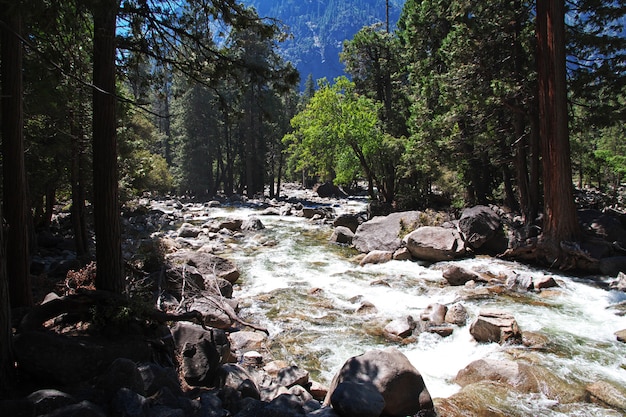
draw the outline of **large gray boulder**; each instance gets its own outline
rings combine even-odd
[[[463,212],[459,220],[459,228],[464,237],[466,242],[474,249],[480,248],[488,242],[498,234],[502,232],[502,226],[501,221],[497,214],[487,206],[477,206],[466,208]]]
[[[381,415],[396,416],[419,415],[425,417],[436,416],[432,400],[420,373],[396,347],[390,347],[383,350],[374,349],[358,356],[353,357],[347,360],[341,369],[335,376],[323,405],[328,405],[332,403],[332,397],[334,392],[340,384],[349,382],[374,386],[383,397],[385,405]]]
[[[368,221],[363,223],[357,228],[353,240],[353,244],[356,249],[364,254],[375,250],[380,250],[394,252],[402,246],[402,235],[413,231],[420,223],[420,211],[407,211],[403,212],[392,213],[387,216],[377,216]]]
[[[424,226],[408,234],[404,239],[404,243],[414,258],[434,262],[454,259],[462,256],[466,254],[465,243],[456,229],[432,226]]]

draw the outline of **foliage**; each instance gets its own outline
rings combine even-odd
[[[159,138],[156,134],[154,126],[146,116],[138,112],[132,112],[118,129],[120,172],[120,180],[123,194],[128,194],[128,197],[140,195],[145,192],[154,192],[160,194],[165,194],[173,189],[173,179],[166,161],[162,156],[151,152]]]

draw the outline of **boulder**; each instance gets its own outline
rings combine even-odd
[[[417,326],[412,316],[404,316],[406,317],[398,318],[393,320],[384,327],[384,332],[392,336],[392,338],[404,338],[408,337],[412,335],[413,331]]]
[[[193,225],[188,223],[183,223],[180,228],[179,228],[177,233],[178,237],[185,238],[194,238],[198,237],[199,234],[202,233],[202,228]]]
[[[604,275],[612,276],[613,277],[617,277],[620,272],[626,273],[626,256],[614,256],[600,259],[600,272]]]
[[[429,324],[434,325],[441,325],[445,323],[445,317],[447,313],[447,307],[444,305],[438,303],[434,303],[427,306],[421,314],[420,316],[420,320],[429,322]]]
[[[356,249],[363,253],[367,253],[373,250],[381,250],[393,252],[402,246],[402,235],[411,232],[420,222],[420,211],[408,211],[404,212],[391,213],[387,216],[377,216],[368,221],[361,224],[357,229],[353,240],[353,244]]]
[[[302,207],[302,217],[309,219],[323,219],[332,216],[332,210],[321,207]]]
[[[229,338],[232,349],[236,352],[242,354],[249,351],[261,351],[265,342],[267,338],[264,334],[258,332],[248,331],[237,331],[229,334]]]
[[[258,400],[260,399],[260,392],[253,378],[247,370],[236,364],[225,364],[221,366],[220,377],[220,387],[226,386],[234,389],[240,393],[243,398],[248,397]]]
[[[597,403],[605,404],[626,413],[626,390],[622,387],[617,386],[604,381],[597,381],[585,387],[590,400]]]
[[[385,406],[380,415],[399,416],[414,415],[418,414],[423,417],[436,416],[432,400],[419,371],[415,369],[406,356],[393,346],[382,350],[371,350],[361,355],[348,359],[333,379],[329,392],[324,401],[324,405],[330,405],[333,393],[340,384],[348,382],[373,385],[383,397]]]
[[[461,303],[456,303],[449,307],[446,313],[445,318],[446,323],[452,324],[460,326],[464,326],[467,322],[468,314],[466,309]]]
[[[246,231],[257,230],[261,230],[265,228],[265,227],[261,220],[256,216],[251,216],[245,220],[241,225],[241,230]]]
[[[514,317],[509,313],[499,310],[490,310],[486,309],[480,311],[478,316],[474,322],[470,325],[470,333],[477,342],[496,342],[502,344],[508,342],[521,342],[522,336],[518,325]]]
[[[380,416],[385,407],[385,399],[375,386],[368,382],[343,381],[337,385],[330,398],[330,402],[334,410],[343,417],[376,417]]]
[[[530,291],[534,289],[533,277],[528,274],[519,274],[515,273],[508,276],[506,282],[506,286],[509,290],[522,291]]]
[[[335,185],[331,182],[326,182],[319,185],[313,190],[318,194],[319,197],[326,198],[344,198],[348,195],[339,187]]]
[[[498,215],[487,206],[475,206],[464,210],[459,220],[459,229],[465,238],[465,240],[469,246],[476,250],[484,247],[486,253],[503,253],[507,248],[507,242],[504,238],[501,221]],[[498,242],[495,241],[497,237],[500,238]]]
[[[333,227],[337,227],[341,226],[346,227],[354,233],[362,222],[360,216],[356,214],[345,214],[345,213],[336,217],[333,223]]]
[[[330,242],[342,244],[352,244],[354,234],[348,227],[342,226],[337,226],[333,231],[332,235],[329,239]]]
[[[464,243],[459,233],[455,229],[432,226],[424,226],[408,234],[404,239],[404,243],[413,256],[418,259],[435,262],[454,259],[463,256],[466,252]]]
[[[615,332],[615,335],[617,340],[623,343],[626,343],[626,329],[625,329]]]
[[[72,396],[64,392],[53,389],[42,389],[31,393],[27,396],[27,400],[31,403],[34,410],[30,415],[42,415],[47,414],[59,408],[75,404],[79,401]],[[7,409],[5,411],[0,403],[0,409],[7,413]]]
[[[403,261],[404,260],[412,260],[412,256],[409,250],[405,247],[401,247],[394,252],[392,258],[395,260]]]
[[[176,323],[170,328],[173,338],[176,351],[181,354],[186,345],[198,343],[205,340],[211,342],[219,355],[219,363],[224,362],[230,358],[230,344],[225,332],[222,330],[214,328],[210,329],[206,329],[199,325],[188,322],[181,321]]]
[[[309,372],[294,365],[282,368],[277,372],[276,381],[279,385],[284,387],[289,388],[296,386],[296,385],[305,386],[309,383]]]
[[[360,262],[361,266],[368,264],[377,264],[384,263],[388,262],[392,260],[393,253],[388,251],[377,250],[373,250],[366,255]]]
[[[626,226],[620,221],[618,213],[609,211],[605,212],[598,210],[588,209],[590,210],[579,210],[578,215],[579,221],[582,227],[588,234],[612,243],[616,242],[621,245],[626,244]]]
[[[550,288],[559,287],[558,283],[556,281],[553,277],[549,276],[538,276],[533,278],[533,285],[534,289],[538,290]]]
[[[451,265],[443,271],[443,278],[445,278],[449,285],[454,286],[461,286],[466,284],[467,282],[472,281],[478,282],[479,281],[484,281],[478,273],[456,265]]]
[[[454,382],[464,387],[471,386],[489,381],[507,386],[517,392],[525,394],[534,393],[539,393],[550,399],[565,403],[577,402],[582,400],[583,394],[578,386],[570,380],[563,379],[540,365],[505,359],[491,359],[487,358],[474,361],[458,372]]]
[[[180,265],[184,264],[195,267],[198,272],[203,275],[215,275],[232,283],[236,282],[240,275],[239,271],[234,263],[227,259],[208,253],[184,250],[176,252],[168,257],[168,261],[174,265]]]
[[[491,359],[487,358],[477,360],[472,362],[458,372],[454,382],[462,386],[464,386],[484,380],[488,380],[503,383],[512,387],[521,392],[529,393],[532,392],[539,392],[538,382],[533,376],[529,366],[518,362],[506,359]]]
[[[180,372],[186,383],[191,386],[213,386],[218,376],[220,363],[220,356],[214,344],[210,340],[202,339],[196,342],[186,342],[181,349]]]
[[[610,283],[610,288],[614,290],[625,292],[626,292],[626,273],[622,272],[620,272],[617,276],[615,280]]]

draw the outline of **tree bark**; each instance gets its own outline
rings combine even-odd
[[[93,148],[94,222],[96,237],[96,261],[97,265],[96,284],[97,289],[119,293],[123,292],[124,288],[121,247],[120,212],[118,197],[118,178],[116,124],[115,43],[116,21],[120,0],[97,0],[93,7],[94,30],[93,77]]]
[[[9,291],[9,286],[6,267],[7,261],[5,234],[5,227],[2,221],[2,208],[0,205],[0,398],[4,397],[4,393],[8,391],[14,379],[14,359],[11,314]]]
[[[544,195],[544,211],[543,240],[557,249],[564,241],[574,241],[579,238],[580,232],[573,196],[573,190],[568,126],[567,103],[564,7],[564,0],[537,0],[537,30],[538,52],[537,56],[539,91],[539,129],[541,141]]]
[[[1,67],[2,107],[1,112],[2,128],[3,202],[8,227],[7,240],[6,266],[9,279],[9,292],[12,307],[29,306],[33,304],[29,270],[29,256],[28,203],[26,174],[24,156],[23,125],[23,81],[22,74],[23,46],[20,38],[22,31],[22,21],[18,4],[4,5],[0,7],[0,19],[3,23],[1,27]]]

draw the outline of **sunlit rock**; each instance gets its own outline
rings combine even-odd
[[[466,309],[461,303],[456,303],[449,307],[448,307],[447,311],[445,315],[445,322],[451,324],[460,326],[464,326],[467,322],[468,314]]]
[[[409,250],[405,247],[402,247],[398,249],[393,253],[393,259],[396,260],[412,260],[412,256]]]
[[[408,337],[412,335],[413,331],[417,326],[412,316],[404,316],[406,317],[397,318],[393,320],[384,327],[384,333],[390,335],[394,338],[404,338]]]
[[[465,255],[466,251],[464,242],[456,229],[431,226],[424,226],[408,234],[404,239],[404,243],[414,257],[418,259],[435,262],[454,259]]]
[[[466,268],[456,265],[451,265],[444,270],[442,274],[450,286],[460,286],[465,284],[470,281],[484,281],[479,274]]]
[[[360,265],[362,266],[368,264],[377,264],[384,263],[388,262],[392,260],[393,252],[378,250],[374,250],[370,252],[361,260]]]
[[[351,244],[354,236],[354,233],[347,227],[343,226],[339,226],[334,229],[329,241],[334,243],[345,244]]]
[[[353,241],[355,248],[359,251],[365,253],[375,250],[394,251],[401,247],[402,243],[402,236],[414,230],[420,223],[420,211],[409,211],[393,213],[386,216],[377,216],[368,221],[361,224],[357,229]]]
[[[256,216],[251,216],[245,220],[241,225],[241,230],[247,231],[254,230],[261,230],[265,228],[265,227],[261,220]]]
[[[262,350],[265,342],[267,338],[264,334],[259,332],[245,331],[237,331],[229,334],[229,338],[231,347],[234,351],[242,354],[249,351],[258,351]]]
[[[479,342],[496,342],[501,344],[508,342],[517,342],[521,341],[521,333],[516,320],[511,314],[500,310],[489,310],[485,309],[480,311],[479,315],[470,327],[470,334]]]
[[[607,405],[622,411],[622,412],[626,412],[626,389],[622,386],[617,386],[605,381],[597,381],[587,386],[586,391],[588,394],[591,401]]]
[[[534,289],[538,290],[557,287],[559,286],[554,277],[550,276],[537,276],[533,278],[533,283]]]
[[[202,233],[202,228],[193,225],[188,223],[183,223],[180,228],[179,228],[177,233],[178,237],[185,238],[194,238],[198,237],[199,234]]]
[[[446,306],[438,303],[434,303],[427,306],[421,314],[419,318],[423,321],[427,321],[431,325],[440,325],[444,323],[447,310]]]

